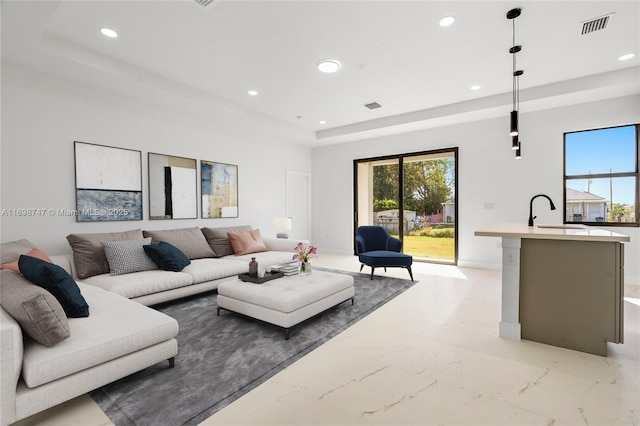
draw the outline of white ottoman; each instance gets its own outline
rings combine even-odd
[[[314,270],[312,274],[305,277],[297,275],[275,279],[261,284],[256,284],[242,281],[238,279],[221,283],[218,288],[217,302],[218,306],[217,315],[223,309],[241,314],[285,328],[285,339],[289,339],[290,329],[295,325],[311,317],[345,301],[350,300],[354,303],[354,294],[353,277],[349,275],[337,274]]]

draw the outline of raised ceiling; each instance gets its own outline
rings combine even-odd
[[[203,110],[259,116],[275,124],[300,128],[313,146],[504,114],[511,106],[511,23],[504,15],[511,8],[522,7],[522,15],[516,19],[516,41],[524,47],[518,55],[518,67],[526,70],[520,81],[524,111],[639,92],[640,2],[634,1],[259,1],[216,0],[206,8],[191,0],[161,1],[2,1],[2,60],[131,96],[158,98],[158,103],[173,98],[185,102],[196,99]],[[614,13],[606,29],[580,36],[581,22]],[[325,57],[340,60],[343,69],[333,74],[321,74],[314,65]],[[98,29],[109,26],[120,34],[115,40],[104,37]],[[437,21],[449,14],[457,19],[451,27],[441,28]],[[369,110],[362,105],[377,101],[383,107]],[[636,53],[630,61],[618,61],[620,55]],[[247,95],[249,89],[257,90],[258,96]],[[472,85],[481,85],[481,90],[469,90]]]

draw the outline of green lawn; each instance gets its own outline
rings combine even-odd
[[[448,260],[454,261],[454,238],[437,238],[422,236],[404,236],[403,252],[419,258],[428,258]]]

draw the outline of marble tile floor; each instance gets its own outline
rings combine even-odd
[[[625,303],[625,344],[609,344],[609,357],[602,357],[527,341],[513,341],[499,338],[497,333],[500,314],[500,272],[441,265],[415,263],[414,276],[419,283],[257,388],[204,421],[203,425],[596,425],[640,425],[640,310],[637,287],[629,287]],[[91,398],[86,395],[17,423],[21,426],[96,426],[112,424]],[[315,266],[357,271],[360,266],[354,256],[323,255],[313,261]],[[389,269],[387,275],[408,278],[407,270]]]

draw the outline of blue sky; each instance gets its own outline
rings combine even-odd
[[[625,126],[612,128],[571,133],[566,133],[566,176],[577,175],[615,172],[635,172],[637,155],[635,141],[635,126]],[[627,178],[601,179],[593,179],[567,180],[567,187],[581,191],[587,191],[609,200],[612,194],[614,203],[633,204],[635,200],[634,188],[636,179],[628,177]]]

